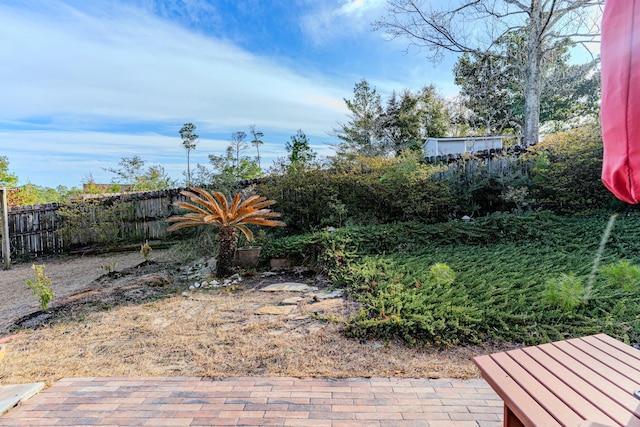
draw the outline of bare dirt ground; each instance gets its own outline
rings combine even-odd
[[[280,282],[306,282],[322,288],[327,284],[313,277],[298,275],[291,271],[276,275],[245,276],[241,283],[231,287],[187,290],[188,284],[180,273],[184,268],[172,262],[171,251],[154,251],[153,262],[143,262],[138,252],[39,260],[52,280],[56,298],[46,313],[39,310],[39,305],[24,282],[35,275],[30,264],[15,264],[10,271],[0,271],[0,338],[19,333],[7,343],[7,355],[0,365],[0,385],[44,381],[49,384],[63,377],[96,376],[151,376],[168,375],[222,377],[231,376],[372,377],[478,377],[478,372],[470,361],[473,356],[507,348],[497,346],[485,347],[463,346],[447,348],[408,347],[398,342],[360,341],[347,338],[341,333],[344,324],[322,320],[308,313],[346,319],[356,308],[354,303],[342,298],[318,303],[310,293],[260,291],[268,284]],[[289,297],[302,298],[282,314],[257,315],[255,311],[266,306],[280,306]],[[115,273],[108,274],[101,266],[116,264]]]

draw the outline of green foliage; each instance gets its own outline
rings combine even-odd
[[[116,245],[124,240],[124,223],[132,214],[125,203],[121,199],[113,198],[105,200],[91,199],[67,202],[61,205],[55,214],[60,218],[61,224],[57,231],[58,236],[63,239],[65,248],[68,248],[89,243],[99,243],[108,246]]]
[[[572,273],[562,273],[559,277],[549,279],[546,284],[543,297],[549,304],[558,306],[564,311],[573,311],[576,307],[585,302],[585,287],[582,279],[576,276]]]
[[[455,273],[445,264],[439,262],[426,269],[423,265],[416,270],[413,264],[411,270],[406,266],[398,265],[397,260],[367,258],[357,265],[342,269],[338,274],[338,280],[345,284],[351,295],[363,305],[362,310],[351,321],[347,327],[346,332],[348,336],[388,338],[397,336],[412,344],[416,343],[446,345],[477,341],[476,326],[481,319],[481,313],[477,306],[470,300],[463,286],[459,284],[454,285]]]
[[[352,100],[344,99],[346,105],[350,112],[350,121],[345,124],[340,124],[340,129],[335,130],[335,134],[341,141],[337,148],[338,155],[347,157],[356,155],[373,156],[384,154],[386,150],[381,137],[381,117],[383,113],[381,98],[375,87],[371,87],[365,78],[354,86],[354,96]]]
[[[179,132],[182,140],[183,147],[185,148],[187,155],[187,170],[186,172],[187,178],[186,182],[187,186],[191,186],[191,179],[190,156],[190,151],[195,150],[197,146],[199,135],[194,133],[196,126],[192,123],[185,123]]]
[[[530,156],[535,159],[536,165],[533,174],[535,184],[532,188],[531,194],[538,206],[560,213],[579,213],[590,212],[609,206],[615,199],[602,183],[601,179],[603,148],[601,133],[598,126],[586,126],[550,135],[541,143],[532,148]]]
[[[351,319],[345,319],[351,336],[387,338],[399,337],[410,343],[448,343],[499,340],[532,344],[603,332],[628,342],[640,343],[640,296],[636,279],[640,267],[618,261],[636,258],[640,250],[640,215],[632,214],[616,221],[602,256],[603,266],[595,278],[592,291],[586,299],[584,290],[608,215],[584,217],[561,217],[548,212],[531,212],[523,215],[495,214],[466,223],[459,220],[436,224],[408,223],[342,227],[333,232],[324,232],[269,239],[263,244],[264,256],[290,258],[296,263],[305,263],[328,269],[335,285],[347,288],[351,297],[361,302],[363,311]],[[560,287],[565,296],[547,298]]]
[[[9,172],[9,162],[8,157],[4,156],[0,156],[0,186],[13,187],[18,184],[18,178],[16,175]]]
[[[307,167],[316,159],[316,155],[311,148],[306,134],[300,128],[295,135],[291,136],[290,141],[285,143],[285,148],[288,154],[287,160],[290,167]]]
[[[153,165],[144,170],[145,162],[137,155],[130,158],[123,157],[118,164],[118,168],[104,168],[105,170],[114,174],[113,184],[126,185],[129,191],[149,191],[167,189],[175,186],[176,182],[170,179],[161,165]]]
[[[145,261],[149,261],[151,257],[151,253],[154,251],[148,243],[148,241],[146,241],[141,247],[140,253]]]
[[[285,175],[273,175],[259,185],[257,191],[277,201],[291,232],[306,232],[331,226],[338,227],[347,224],[370,224],[414,220],[433,222],[446,218],[451,208],[451,199],[446,183],[431,179],[438,168],[421,163],[419,154],[409,151],[398,157],[390,159],[382,157],[360,157],[355,161],[336,161],[327,169],[291,170]]]
[[[421,90],[414,92],[404,89],[399,97],[394,90],[385,107],[375,87],[371,87],[365,78],[354,86],[354,98],[344,100],[350,112],[350,121],[334,131],[335,136],[341,140],[336,149],[339,158],[352,159],[358,156],[373,157],[394,152],[398,155],[405,150],[421,151],[425,138],[443,136],[447,134],[450,122],[449,113],[444,98],[437,94],[435,86],[424,86]]]
[[[54,203],[60,203],[68,201],[73,196],[82,194],[81,190],[74,187],[70,188],[61,185],[55,188],[45,187],[32,184],[27,184],[19,188],[17,192],[11,195],[9,202],[12,205],[19,205],[23,206],[43,204]]]
[[[520,133],[524,124],[525,76],[522,71],[522,64],[526,63],[526,50],[527,36],[523,30],[506,33],[493,44],[494,52],[476,52],[472,54],[466,53],[460,57],[454,67],[455,83],[460,86],[462,102],[472,112],[466,123],[485,134]],[[600,94],[598,59],[585,64],[569,65],[570,56],[567,47],[562,47],[548,57],[539,71],[543,74],[540,96],[540,122],[558,124],[597,115]]]
[[[212,188],[223,193],[237,193],[242,189],[239,185],[239,181],[244,180],[254,179],[262,176],[262,172],[257,162],[244,154],[248,147],[248,143],[245,142],[246,137],[246,133],[242,131],[232,133],[230,143],[222,155],[209,154],[209,161],[213,171],[202,165],[197,165],[196,172],[193,177],[193,184],[196,186]],[[261,133],[257,131],[256,136],[257,138]],[[258,143],[253,142],[257,148]]]
[[[104,270],[107,274],[111,274],[115,272],[118,264],[117,262],[112,262],[112,263],[101,265],[100,268]]]
[[[34,297],[40,302],[42,310],[46,310],[49,304],[54,299],[54,293],[51,286],[52,282],[51,279],[46,276],[45,271],[45,264],[39,265],[33,264],[32,268],[35,272],[35,280],[27,279],[26,282],[26,286],[30,288],[33,292]]]
[[[640,267],[632,264],[626,260],[621,260],[617,263],[605,266],[600,269],[600,273],[604,278],[606,284],[613,289],[623,289],[625,292],[634,293],[640,292]]]
[[[442,179],[448,187],[454,201],[452,210],[456,218],[465,215],[479,216],[498,211],[514,211],[518,213],[525,212],[533,202],[529,196],[530,188],[533,184],[530,174],[531,166],[530,161],[506,155],[494,157],[490,162],[484,162],[473,158],[463,159],[452,165]]]

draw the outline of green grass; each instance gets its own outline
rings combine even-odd
[[[544,213],[523,216],[493,215],[468,224],[457,221],[435,225],[399,224],[342,229],[334,233],[320,233],[296,237],[296,253],[317,253],[316,260],[341,259],[329,265],[337,285],[346,287],[352,297],[362,303],[362,311],[348,322],[347,334],[362,338],[386,338],[399,337],[410,343],[433,344],[476,343],[487,340],[500,340],[534,344],[576,336],[604,332],[629,343],[640,344],[640,290],[636,265],[640,251],[640,216],[635,214],[617,219],[602,256],[601,266],[590,293],[584,290],[609,215],[567,218]],[[430,268],[437,263],[447,264],[456,274],[453,283],[442,283]]]

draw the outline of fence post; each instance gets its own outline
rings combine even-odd
[[[1,195],[0,205],[2,209],[2,251],[4,264],[4,268],[8,270],[11,264],[10,253],[10,244],[9,233],[8,214],[7,191],[7,187],[2,187],[0,190],[0,197]]]

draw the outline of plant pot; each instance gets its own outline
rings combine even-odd
[[[271,258],[269,261],[270,268],[273,269],[283,269],[290,268],[292,264],[290,260],[286,258]]]
[[[2,361],[5,355],[6,351],[6,345],[0,344],[0,362]]]
[[[249,247],[236,248],[235,265],[241,267],[249,268],[253,268],[257,267],[262,248],[259,246],[249,246]]]

